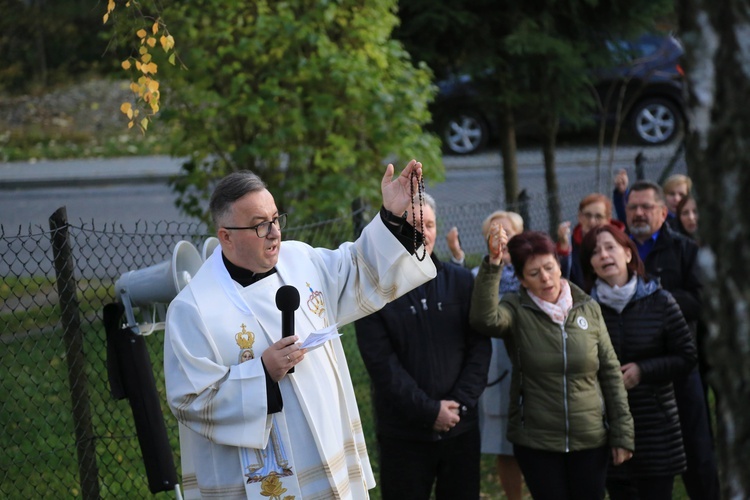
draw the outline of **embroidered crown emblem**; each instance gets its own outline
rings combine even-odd
[[[325,304],[322,292],[318,291],[314,291],[309,283],[306,284],[311,293],[307,301],[307,306],[309,310],[321,318],[325,312]]]
[[[255,337],[254,333],[246,330],[246,325],[242,323],[241,327],[241,331],[235,335],[235,339],[238,346],[242,349],[251,349],[254,343]]]

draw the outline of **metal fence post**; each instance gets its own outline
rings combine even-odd
[[[662,185],[666,179],[670,176],[678,160],[684,157],[686,146],[685,138],[683,139],[665,167],[662,170],[658,178],[657,183],[660,185]]]
[[[80,312],[76,292],[77,288],[74,273],[74,263],[70,246],[66,208],[62,206],[52,214],[49,220],[50,224],[53,255],[56,274],[62,325],[67,352],[68,379],[71,393],[72,410],[74,421],[79,472],[82,494],[85,500],[100,499],[94,436],[92,422],[83,348],[83,335],[81,329]]]
[[[645,168],[646,158],[642,151],[636,155],[635,160],[635,168],[636,180],[645,180]]]
[[[518,208],[518,212],[521,216],[524,222],[524,229],[529,230],[532,228],[532,224],[529,207],[531,199],[526,189],[523,189],[519,194],[517,200]]]
[[[366,224],[365,215],[365,208],[368,206],[362,197],[358,197],[351,202],[353,229],[354,233],[353,238],[355,240],[359,237]]]

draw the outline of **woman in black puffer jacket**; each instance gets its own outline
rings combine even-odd
[[[687,374],[697,362],[697,351],[687,324],[674,298],[654,281],[649,281],[644,275],[644,269],[635,245],[621,229],[606,225],[589,231],[582,243],[581,262],[587,287],[595,300],[600,303],[604,319],[622,368],[624,382],[635,427],[635,451],[630,461],[618,467],[610,467],[607,478],[607,488],[611,499],[671,499],[674,476],[684,471],[686,465],[678,413],[672,381]]]

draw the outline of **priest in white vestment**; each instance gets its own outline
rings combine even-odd
[[[337,250],[314,248],[301,242],[280,240],[287,215],[279,214],[273,197],[259,177],[247,171],[230,174],[219,182],[211,198],[210,207],[220,245],[170,305],[167,313],[164,361],[168,404],[179,421],[184,497],[188,498],[268,498],[277,500],[364,499],[374,484],[352,384],[341,342],[335,337],[313,350],[300,347],[311,333],[344,325],[382,308],[385,304],[436,276],[432,259],[419,260],[421,235],[399,215],[411,206],[412,190],[421,176],[421,165],[413,159],[396,179],[390,164],[382,180],[383,207],[355,242],[342,244]],[[294,316],[295,336],[282,338],[280,313],[275,304],[275,294],[282,285],[293,285],[301,295],[300,306]]]

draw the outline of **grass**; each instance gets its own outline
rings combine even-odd
[[[133,93],[128,89],[129,82],[84,76],[79,79],[35,91],[23,96],[0,95],[0,161],[31,161],[47,159],[89,158],[163,154],[168,154],[169,124],[156,120],[145,135],[137,127],[127,128],[128,120],[119,108],[122,102],[131,102]]]
[[[60,323],[60,310],[56,294],[56,283],[54,279],[45,277],[0,277],[0,335],[23,332],[33,332],[55,327]],[[114,295],[110,288],[97,279],[89,280],[78,280],[78,287],[76,295],[80,311],[83,315],[90,315],[100,311],[105,303]]]
[[[0,161],[33,161],[43,159],[63,159],[158,155],[169,154],[168,146],[159,132],[150,131],[145,135],[134,129],[128,130],[124,124],[121,129],[91,132],[48,126],[17,127],[0,134]]]
[[[68,365],[61,330],[42,335],[30,335],[5,345],[0,358],[0,386],[5,396],[3,410],[0,414],[0,425],[4,430],[0,435],[0,479],[0,496],[8,498],[32,498],[81,496],[68,377]],[[134,428],[132,413],[126,400],[116,401],[110,395],[106,364],[106,346],[104,328],[98,320],[83,327],[86,361],[86,391],[89,396],[100,492],[103,497],[118,498],[143,498],[151,496]],[[163,396],[163,377],[159,377],[161,362],[161,337],[155,335],[147,341],[160,392]],[[179,450],[176,424],[169,421],[171,449]],[[171,418],[171,414],[164,408],[165,415]]]

